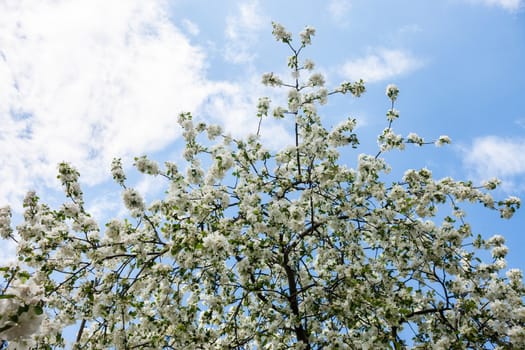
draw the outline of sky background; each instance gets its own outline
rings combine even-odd
[[[64,200],[56,176],[58,163],[66,160],[79,169],[90,212],[102,221],[124,214],[119,188],[111,181],[110,164],[113,157],[121,157],[130,173],[130,183],[151,200],[160,197],[165,185],[159,178],[142,178],[130,170],[134,156],[148,155],[160,161],[181,159],[180,131],[176,122],[179,112],[191,111],[197,119],[219,124],[236,137],[256,132],[255,104],[260,96],[269,96],[278,103],[286,91],[270,90],[259,83],[262,73],[272,71],[287,77],[286,62],[289,51],[271,36],[271,22],[276,20],[296,35],[308,24],[318,30],[304,57],[313,59],[331,87],[345,80],[365,79],[368,91],[362,98],[334,97],[321,113],[329,126],[349,116],[358,118],[362,152],[377,153],[376,137],[386,126],[385,113],[390,104],[384,94],[386,85],[394,82],[401,89],[397,106],[402,116],[394,123],[394,130],[405,135],[413,131],[430,140],[449,134],[454,144],[443,148],[428,147],[385,155],[398,178],[407,168],[429,167],[437,178],[472,179],[478,183],[496,176],[504,181],[496,196],[525,195],[525,5],[522,0],[462,0],[420,1],[360,0],[300,1],[108,0],[0,0],[0,205],[12,205],[15,221],[20,218],[22,198],[28,190],[35,189],[44,202],[58,205]],[[488,236],[501,232],[510,246],[509,267],[525,268],[522,250],[525,242],[523,209],[511,221],[500,221],[498,213],[468,206],[467,217],[476,232]],[[273,149],[291,143],[289,123],[268,119],[263,122],[262,137]],[[1,241],[0,264],[14,257],[14,245]],[[358,154],[350,151],[343,158],[352,166]]]

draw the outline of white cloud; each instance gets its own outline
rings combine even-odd
[[[183,19],[182,22],[182,24],[187,32],[192,35],[195,36],[197,36],[200,32],[199,26],[195,23],[188,19]]]
[[[199,48],[192,46],[169,20],[162,0],[72,1],[43,0],[39,1],[0,1],[0,158],[0,203],[13,203],[29,189],[44,185],[56,186],[56,165],[61,161],[69,161],[79,168],[84,183],[95,184],[106,178],[112,157],[139,155],[159,149],[167,145],[178,135],[177,114],[182,111],[193,111],[204,102],[207,96],[218,91],[219,87],[205,79],[205,55]]]
[[[519,118],[515,120],[514,123],[518,126],[523,129],[525,129],[525,118]]]
[[[0,254],[0,266],[4,266],[15,262],[16,260],[16,243],[10,239],[8,240],[2,240],[2,254]]]
[[[516,11],[523,7],[523,0],[468,0],[470,3],[491,6],[497,6],[509,11]]]
[[[166,178],[159,176],[143,175],[140,180],[134,187],[143,197],[147,205],[151,204],[152,201],[158,198],[163,198],[164,194],[168,187],[169,182]]]
[[[284,102],[276,89],[272,89],[264,88],[260,82],[260,76],[256,74],[244,81],[234,84],[224,84],[221,88],[222,93],[214,95],[210,98],[208,103],[204,105],[204,109],[201,114],[209,115],[213,122],[223,124],[227,132],[231,133],[235,137],[256,133],[259,120],[256,115],[257,113],[256,107],[259,97],[264,96],[268,96],[273,101],[272,108],[273,108]],[[261,126],[261,137],[265,146],[273,149],[277,149],[292,142],[291,136],[287,130],[291,125],[287,125],[285,120],[277,120],[272,117],[270,111],[269,116],[263,118]]]
[[[331,0],[329,3],[327,8],[330,15],[334,21],[341,25],[343,25],[347,23],[345,19],[351,7],[351,0]]]
[[[103,194],[103,191],[98,192],[96,197],[92,198],[86,203],[87,205],[86,211],[94,218],[98,221],[101,228],[103,227],[103,223],[108,222],[112,218],[116,216],[119,217],[124,217],[124,215],[117,215],[117,214],[126,210],[121,196],[122,188],[115,184],[109,191]]]
[[[346,79],[355,80],[363,79],[367,82],[375,82],[393,78],[405,74],[409,73],[422,67],[424,62],[407,52],[402,50],[381,49],[377,49],[365,57],[348,61],[342,65],[342,74]]]
[[[515,177],[525,175],[525,139],[512,139],[493,136],[476,138],[470,146],[462,148],[464,156],[464,164],[473,174],[477,180],[486,180],[495,177],[502,179],[507,186],[507,188],[512,187]]]
[[[404,36],[409,35],[416,33],[422,32],[422,29],[420,25],[416,24],[408,24],[401,27],[397,30],[398,35],[402,37],[406,37]]]
[[[227,17],[226,22],[225,34],[227,41],[224,54],[225,59],[234,63],[247,63],[254,59],[253,44],[257,42],[256,38],[259,31],[265,28],[267,24],[269,29],[269,22],[263,14],[258,1],[252,0],[252,1],[241,3],[238,8],[238,13]]]
[[[100,185],[89,188],[89,194],[96,193],[96,196],[91,196],[86,199],[86,211],[99,222],[101,229],[104,223],[114,218],[129,218],[130,212],[125,206],[122,197],[123,189],[115,183],[105,183]],[[126,183],[126,187],[136,189],[142,197],[147,207],[156,199],[162,199],[166,190],[169,186],[169,182],[165,177],[141,174],[134,166],[128,169],[127,175],[131,176]]]

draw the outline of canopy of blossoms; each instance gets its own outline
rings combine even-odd
[[[66,162],[59,165],[59,176],[68,200],[58,208],[50,208],[32,191],[25,197],[23,221],[12,229],[10,208],[0,208],[0,237],[16,241],[18,262],[0,268],[0,338],[8,342],[9,349],[107,349],[406,349],[525,349],[525,291],[520,270],[506,268],[507,246],[500,234],[486,240],[474,233],[464,218],[463,205],[475,203],[500,213],[502,218],[510,218],[521,203],[515,196],[496,201],[490,193],[499,183],[495,179],[479,186],[450,178],[435,179],[429,169],[408,169],[398,181],[384,181],[390,167],[382,156],[386,152],[411,146],[450,144],[447,135],[430,142],[411,132],[407,137],[396,133],[392,126],[400,114],[394,107],[400,91],[394,84],[386,88],[386,128],[379,134],[377,154],[360,154],[355,119],[349,118],[329,128],[317,111],[334,93],[358,97],[365,92],[364,81],[346,82],[332,89],[325,87],[325,79],[302,54],[316,31],[307,26],[296,44],[283,26],[273,23],[274,38],[290,48],[290,79],[266,73],[261,81],[284,92],[288,103],[275,107],[267,97],[259,100],[257,117],[260,125],[268,117],[291,120],[295,143],[274,152],[261,143],[260,131],[243,139],[233,139],[218,126],[196,122],[189,112],[178,116],[185,140],[184,165],[166,161],[163,166],[145,157],[135,158],[135,167],[145,175],[163,177],[169,188],[164,197],[147,204],[137,190],[128,186],[120,159],[113,160],[112,176],[122,188],[122,198],[129,213],[128,219],[113,219],[102,225],[86,210],[77,170]],[[355,164],[345,164],[339,152],[354,156]],[[482,262],[479,251],[489,250],[493,258]],[[64,328],[74,328],[74,338],[65,340]]]

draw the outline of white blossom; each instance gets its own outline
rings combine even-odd
[[[111,171],[113,178],[118,184],[123,185],[126,179],[126,177],[122,167],[121,159],[119,158],[114,158],[112,162],[111,167]]]
[[[0,329],[4,329],[0,333],[0,339],[5,339],[11,342],[23,342],[33,334],[38,332],[41,323],[43,319],[43,312],[40,303],[45,300],[43,288],[35,283],[34,279],[30,279],[23,283],[16,281],[9,286],[4,295],[13,296],[10,298],[0,299]]]
[[[218,232],[214,232],[204,237],[203,242],[203,247],[208,250],[215,253],[216,252],[222,251],[229,250],[229,243],[226,237]]]
[[[488,180],[483,183],[483,187],[484,187],[489,190],[493,190],[497,188],[501,183],[501,180],[500,180],[496,178],[491,178],[493,179]]]
[[[387,120],[391,122],[392,121],[398,118],[399,118],[399,111],[393,108],[388,110],[386,116],[387,116]]]
[[[512,344],[517,347],[521,347],[521,348],[525,347],[525,328],[521,326],[514,326],[509,329],[508,333]]]
[[[134,213],[140,213],[144,211],[145,207],[144,201],[143,200],[141,196],[138,192],[137,190],[131,188],[127,188],[123,191],[122,196],[125,205],[127,209]]]
[[[286,112],[287,111],[283,108],[279,106],[273,110],[272,114],[274,117],[275,118],[281,119],[284,118],[284,115]]]
[[[302,98],[300,94],[297,90],[293,89],[290,89],[288,95],[288,109],[293,112],[297,111],[300,106],[302,102]]]
[[[81,208],[75,203],[65,203],[62,205],[62,209],[65,215],[69,217],[77,217],[79,214],[81,210]]]
[[[312,74],[309,79],[309,84],[312,86],[322,86],[325,84],[325,80],[323,75],[319,73],[314,73],[316,74]]]
[[[106,224],[106,229],[105,234],[110,240],[117,241],[119,238],[122,228],[120,223],[121,222],[115,219],[112,219],[111,221]]]
[[[279,86],[283,84],[282,80],[277,76],[274,73],[270,72],[271,73],[264,73],[262,76],[262,82],[264,85],[271,86]]]
[[[451,140],[448,136],[444,135],[442,135],[436,140],[435,145],[439,147],[444,145],[447,144],[451,144]]]
[[[43,316],[35,311],[35,307],[29,307],[28,311],[23,312],[18,315],[17,321],[5,321],[0,318],[0,328],[10,327],[0,333],[0,337],[10,342],[8,343],[22,342],[39,331],[43,318]],[[3,304],[10,302],[5,300],[0,300],[0,311],[5,313]],[[6,316],[6,313],[1,315]]]
[[[401,135],[395,134],[391,128],[386,128],[383,133],[383,134],[378,137],[378,143],[380,146],[381,151],[386,151],[391,150],[395,148],[402,150],[404,149],[404,145],[403,138]]]
[[[315,68],[315,64],[312,60],[308,59],[307,58],[304,62],[303,66],[304,68],[305,69],[309,71],[313,70]]]
[[[505,238],[501,235],[498,234],[491,237],[487,240],[487,246],[492,246],[497,247],[502,246],[505,242]]]
[[[414,143],[421,146],[422,144],[423,146],[424,142],[423,138],[418,135],[414,133],[410,133],[407,137],[407,141],[411,143]]]
[[[325,105],[327,102],[328,94],[328,90],[324,88],[320,88],[317,93],[317,98],[319,102],[320,105]]]
[[[506,272],[506,274],[507,278],[513,282],[516,283],[522,283],[523,275],[521,270],[517,269],[511,269]]]
[[[135,162],[134,164],[138,171],[142,173],[144,173],[152,175],[157,175],[160,173],[160,169],[158,163],[155,161],[149,159],[145,156],[141,156],[143,157],[135,157]]]
[[[268,112],[270,105],[270,99],[266,97],[261,97],[263,98],[259,98],[257,106],[257,113],[258,117],[266,116],[268,113]]]
[[[11,210],[9,206],[5,206],[0,208],[0,237],[4,239],[6,239],[11,236],[12,232],[13,232],[11,226]]]
[[[208,138],[211,140],[213,140],[222,133],[222,129],[221,126],[217,125],[209,125],[207,128]]]
[[[286,30],[281,24],[274,22],[272,22],[273,29],[272,33],[277,41],[285,42],[286,43],[291,41],[291,33],[287,31]]]
[[[503,245],[501,246],[495,246],[492,250],[492,256],[497,259],[502,258],[504,258],[508,253],[508,247],[507,247]]]
[[[394,84],[388,84],[386,88],[386,95],[392,102],[396,101],[397,97],[398,97],[399,91],[398,87]]]
[[[314,34],[315,36],[315,28],[308,26],[300,33],[300,36],[302,45],[310,45],[311,43],[311,38]]]

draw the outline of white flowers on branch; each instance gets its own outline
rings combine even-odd
[[[134,164],[137,169],[139,172],[148,174],[153,175],[158,175],[160,171],[158,163],[149,159],[145,156],[141,156],[143,157],[137,157],[135,158],[135,162]]]
[[[310,26],[306,26],[306,27],[300,34],[301,43],[303,46],[310,45],[311,43],[311,38],[314,34],[315,36],[315,30],[314,28]]]
[[[287,43],[291,42],[292,38],[292,34],[286,30],[284,26],[278,23],[274,22],[272,22],[273,29],[272,33],[277,41],[281,41],[282,42]]]
[[[168,182],[166,196],[147,204],[140,192],[128,186],[120,158],[111,163],[111,174],[122,190],[122,199],[130,217],[111,219],[104,225],[86,211],[77,169],[66,163],[59,164],[59,177],[68,200],[56,210],[44,205],[33,191],[25,197],[23,220],[13,231],[9,207],[0,208],[0,237],[17,242],[18,263],[0,269],[0,336],[11,348],[82,349],[173,349],[190,348],[213,349],[373,349],[434,348],[525,349],[525,290],[520,269],[505,270],[508,250],[500,234],[486,240],[472,233],[463,204],[478,204],[509,219],[522,203],[515,197],[495,201],[491,193],[500,183],[494,179],[476,188],[471,182],[448,178],[434,179],[430,169],[408,169],[400,180],[384,182],[390,166],[381,155],[383,151],[402,150],[410,145],[449,144],[447,135],[430,142],[412,132],[405,137],[395,132],[393,125],[400,115],[394,107],[400,92],[394,84],[387,87],[387,126],[378,138],[379,150],[375,156],[361,152],[355,118],[349,118],[330,128],[319,113],[332,94],[362,95],[365,91],[364,81],[344,82],[332,90],[324,86],[326,82],[311,60],[303,60],[300,54],[316,32],[309,26],[302,32],[296,48],[291,34],[282,25],[273,23],[273,35],[292,50],[287,62],[293,76],[289,82],[272,73],[263,74],[263,84],[284,89],[285,106],[277,106],[264,96],[257,104],[259,123],[268,117],[290,118],[296,143],[273,152],[264,146],[258,133],[243,139],[232,139],[217,126],[195,122],[189,112],[178,116],[186,147],[181,151],[186,163],[165,162],[164,166],[144,156],[135,158],[135,168],[145,176],[160,176]],[[66,346],[64,330],[69,327],[77,332]],[[490,251],[489,261],[482,263],[478,249]]]
[[[6,239],[10,237],[13,231],[11,227],[11,216],[12,216],[10,207],[6,206],[0,208],[0,236],[2,239]]]
[[[448,136],[444,135],[442,135],[435,141],[436,146],[442,146],[446,144],[450,144],[451,142],[450,138]]]
[[[281,79],[273,73],[266,73],[262,75],[262,82],[264,85],[271,86],[279,86],[283,83]]]
[[[20,272],[13,268],[5,267],[0,270],[7,277],[11,279],[11,282],[3,288],[0,298],[0,338],[8,341],[11,349],[25,349],[35,345],[35,341],[31,337],[40,330],[40,327],[43,320],[43,311],[42,306],[45,298],[43,288],[35,283],[34,279],[26,279],[30,276],[25,272]]]
[[[386,88],[386,96],[393,102],[395,102],[397,99],[399,92],[399,91],[398,87],[394,84],[388,84]]]
[[[123,192],[122,197],[125,205],[127,209],[131,212],[133,216],[139,216],[144,211],[145,207],[144,201],[138,191],[134,189],[130,188],[126,188]]]

